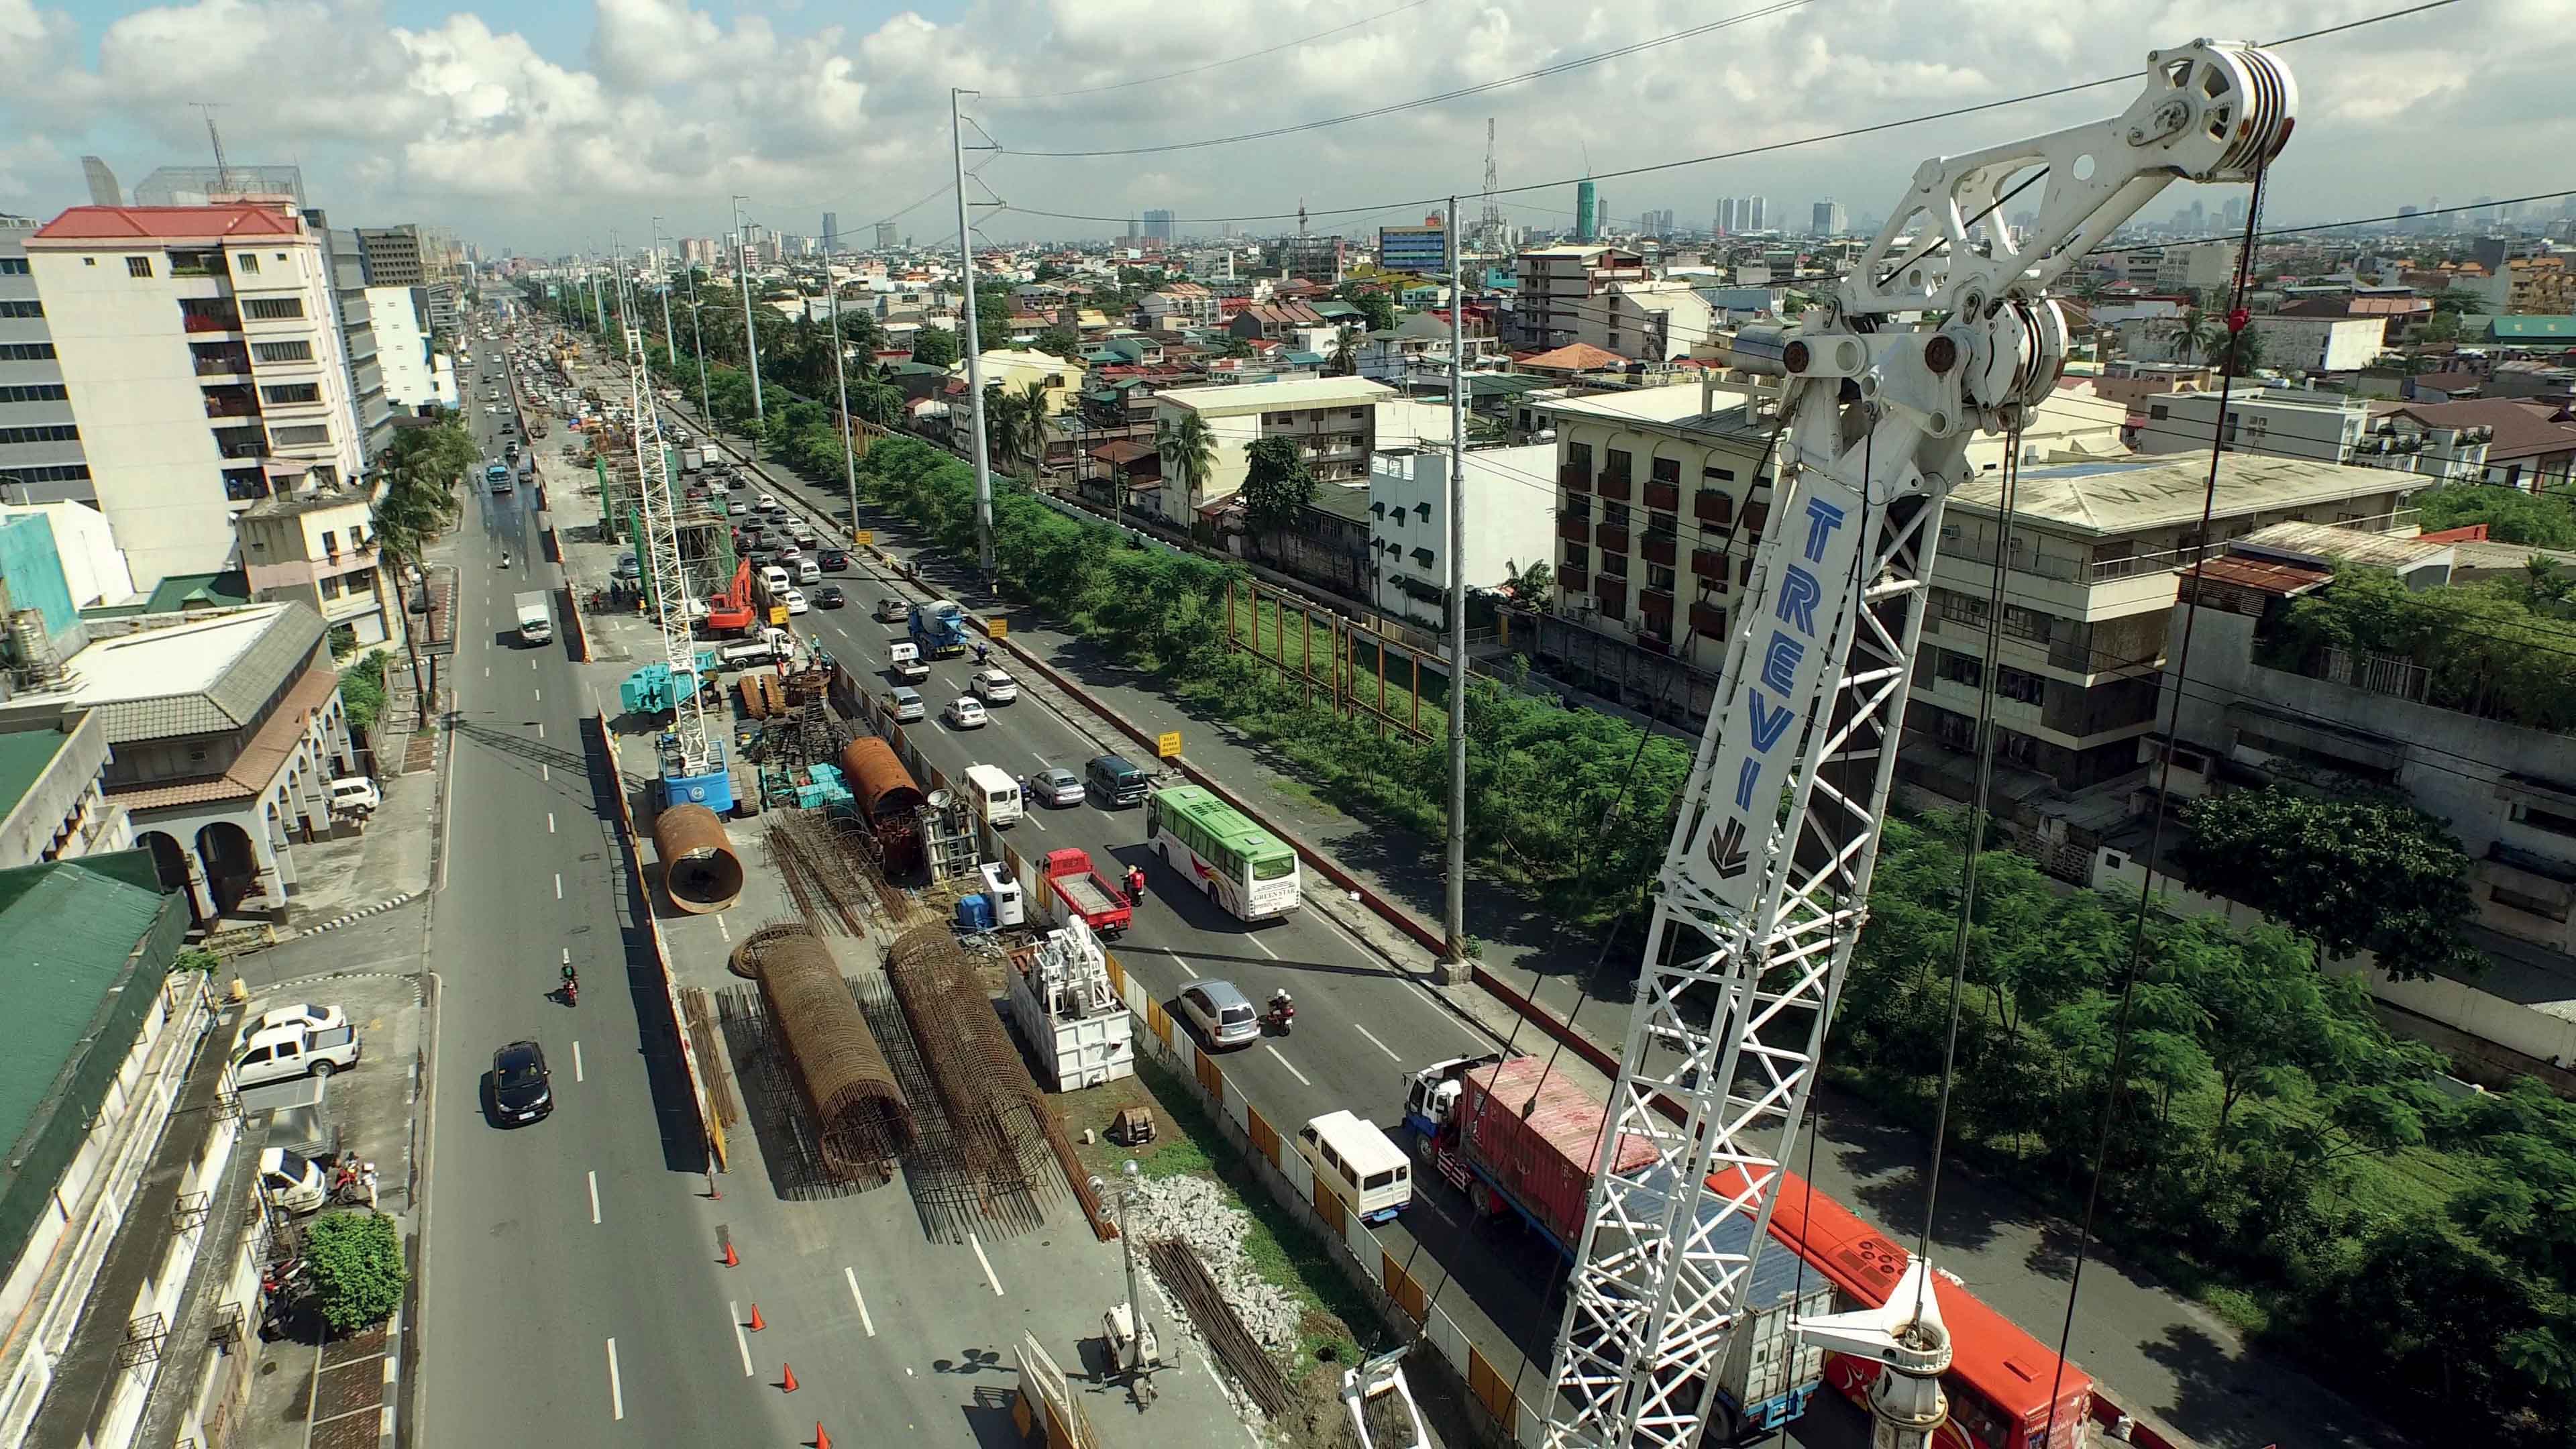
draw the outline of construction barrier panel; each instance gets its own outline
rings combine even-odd
[[[1247,1107],[1246,1130],[1253,1149],[1274,1168],[1281,1166],[1282,1146],[1278,1133],[1258,1110]]]
[[[1382,1253],[1382,1284],[1399,1307],[1419,1324],[1427,1315],[1427,1297],[1424,1287],[1390,1254]]]

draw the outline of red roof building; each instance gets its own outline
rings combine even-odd
[[[255,240],[308,235],[302,219],[280,207],[245,203],[204,206],[74,206],[29,236],[30,246],[50,242],[70,247],[87,244],[145,241],[156,243],[218,243],[229,240]]]

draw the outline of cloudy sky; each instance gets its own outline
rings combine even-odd
[[[900,229],[927,239],[955,227],[949,182],[948,87],[982,90],[968,110],[998,144],[972,189],[1012,205],[978,222],[993,239],[1106,235],[1123,227],[1038,213],[1120,217],[1158,206],[1191,220],[1314,211],[1319,232],[1418,220],[1422,198],[1480,187],[1486,116],[1498,117],[1501,184],[1510,187],[1754,147],[2133,71],[2148,49],[2205,34],[2265,40],[2404,7],[2411,0],[2275,0],[2100,6],[2040,0],[1488,0],[768,0],[555,0],[459,8],[426,0],[216,0],[147,6],[112,0],[0,0],[0,210],[45,216],[87,199],[78,158],[100,154],[128,186],[158,165],[210,162],[200,102],[212,102],[233,163],[296,163],[336,224],[447,223],[488,248],[546,255],[644,237],[657,211],[676,235],[720,233],[739,192],[753,221],[810,234],[829,209],[847,233],[901,210]],[[2304,96],[2298,133],[2275,178],[2273,221],[2316,220],[2576,188],[2576,113],[2563,88],[2576,67],[2576,0],[2458,0],[2446,7],[2285,49]],[[1832,196],[1857,216],[1885,212],[1919,161],[2118,112],[2134,93],[2126,83],[1966,118],[1600,182],[1615,216],[1670,206],[1684,223],[1706,225],[1718,194],[1763,193],[1778,218]],[[1028,155],[1166,146],[1309,122],[1441,94],[1768,9],[1774,13],[1488,93],[1271,139],[1122,156]],[[1570,186],[1510,196],[1505,214],[1533,225],[1563,223]]]

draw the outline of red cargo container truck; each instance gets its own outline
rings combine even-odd
[[[1588,1202],[1592,1162],[1597,1159],[1607,1127],[1603,1105],[1536,1057],[1468,1059],[1438,1065],[1412,1078],[1405,1120],[1431,1144],[1434,1167],[1466,1193],[1479,1217],[1515,1211],[1570,1258],[1579,1242]],[[1653,1144],[1630,1133],[1618,1144],[1620,1170],[1631,1170],[1653,1159]]]

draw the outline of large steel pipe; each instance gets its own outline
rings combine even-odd
[[[843,1181],[875,1176],[915,1144],[913,1117],[881,1050],[825,942],[801,925],[764,929],[737,954],[736,971],[755,976],[796,1083],[816,1124],[826,1169]]]
[[[744,886],[744,870],[719,817],[704,805],[680,804],[664,808],[656,817],[652,829],[662,865],[665,890],[673,905],[686,913],[701,914],[724,910],[737,902]]]

